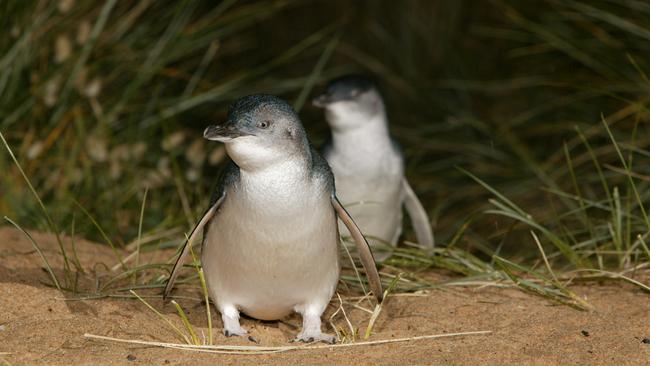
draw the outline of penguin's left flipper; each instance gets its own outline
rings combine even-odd
[[[337,215],[346,226],[355,242],[358,251],[370,285],[370,287],[378,302],[383,301],[383,293],[381,281],[379,276],[374,258],[369,245],[362,233],[352,218],[341,204],[337,197],[333,195],[331,201]]]
[[[419,244],[422,247],[426,249],[432,249],[435,245],[434,239],[429,218],[421,203],[415,193],[406,179],[404,177],[403,182],[403,189],[405,194],[404,203],[406,209],[409,216]]]
[[[192,244],[208,222],[213,218],[219,207],[224,200],[225,194],[223,194],[205,213],[201,219],[191,232],[188,238],[183,245],[183,248],[175,263],[165,288],[163,294],[163,301],[167,298],[172,290],[175,281],[180,272],[180,270],[187,261]]]

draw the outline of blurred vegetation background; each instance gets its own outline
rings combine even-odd
[[[104,242],[99,226],[116,245],[128,244],[137,236],[144,191],[149,189],[142,226],[145,234],[159,233],[176,245],[207,206],[208,198],[225,158],[223,146],[202,140],[204,126],[224,118],[228,104],[240,96],[257,92],[275,93],[295,104],[313,141],[318,145],[328,136],[322,114],[308,102],[328,79],[349,72],[362,72],[377,80],[385,97],[394,134],[403,146],[408,159],[407,174],[431,216],[440,250],[439,259],[461,250],[473,259],[457,259],[456,266],[418,256],[420,262],[472,275],[498,265],[519,271],[545,270],[540,260],[540,245],[553,265],[566,269],[638,269],[646,266],[650,254],[644,240],[650,229],[645,207],[650,179],[648,117],[649,90],[650,4],[642,0],[471,0],[353,1],[342,0],[196,1],[102,1],[58,0],[50,1],[0,1],[0,130],[53,218],[56,230],[69,233],[74,222],[76,233]],[[5,147],[0,154],[0,213],[29,228],[48,229],[48,223]],[[394,265],[407,265],[412,256],[395,257]],[[540,237],[539,247],[531,235],[531,230]],[[518,268],[512,263],[525,263],[531,267]]]

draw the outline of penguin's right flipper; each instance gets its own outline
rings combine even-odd
[[[406,179],[405,177],[403,180],[403,189],[405,194],[404,203],[406,209],[408,213],[414,230],[419,244],[426,249],[432,249],[435,244],[430,222],[427,214],[415,193]]]
[[[383,293],[381,281],[379,276],[374,258],[369,245],[362,233],[352,218],[340,202],[336,196],[332,196],[331,201],[337,215],[346,226],[355,242],[361,261],[366,273],[370,287],[378,302],[383,301]]]
[[[169,295],[173,287],[175,281],[180,272],[180,270],[186,262],[189,255],[191,246],[200,232],[202,232],[205,226],[214,216],[225,197],[225,194],[222,195],[205,213],[201,219],[191,232],[188,238],[183,245],[183,248],[175,263],[163,293],[163,300],[165,300]]]

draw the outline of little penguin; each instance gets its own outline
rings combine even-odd
[[[410,217],[419,245],[428,251],[434,247],[434,239],[429,219],[427,214],[404,175],[404,158],[398,145],[389,133],[387,115],[382,97],[374,83],[364,76],[348,75],[332,80],[328,85],[325,92],[313,100],[314,105],[324,109],[326,119],[331,129],[331,140],[323,147],[323,154],[334,173],[338,196],[355,219],[361,230],[367,237],[375,252],[375,259],[382,261],[391,255],[387,252],[377,252],[378,247],[389,245],[396,246],[402,231],[402,207],[404,206]],[[340,225],[341,234],[350,235],[344,226]]]
[[[336,341],[335,337],[321,332],[321,317],[336,289],[340,273],[339,254],[340,240],[336,217],[343,221],[354,239],[373,294],[380,302],[383,296],[381,284],[372,252],[362,233],[336,196],[333,175],[327,163],[311,145],[297,114],[286,102],[274,96],[258,94],[241,98],[231,106],[225,124],[208,126],[203,135],[207,139],[224,143],[231,162],[219,182],[210,206],[188,237],[171,273],[163,294],[164,299],[168,296],[199,232],[203,230],[201,261],[209,294],[223,319],[223,331],[226,336],[236,336],[248,334],[239,321],[240,312],[261,320],[278,320],[295,311],[302,315],[302,329],[296,339],[304,342],[319,341],[331,343]]]

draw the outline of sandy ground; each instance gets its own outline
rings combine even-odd
[[[389,297],[370,340],[375,340],[490,329],[491,334],[414,341],[393,344],[293,351],[260,355],[211,354],[84,339],[84,333],[148,341],[179,342],[177,336],[144,305],[134,300],[106,299],[65,301],[63,293],[44,285],[48,280],[40,258],[23,235],[14,229],[0,227],[0,365],[49,364],[53,365],[86,364],[297,364],[346,364],[365,365],[369,364],[458,365],[476,364],[495,365],[650,365],[650,343],[644,343],[644,338],[650,337],[650,296],[623,284],[573,287],[575,291],[586,298],[596,309],[590,312],[580,311],[511,289],[489,287],[434,290],[422,296]],[[289,341],[297,334],[300,318],[293,316],[281,322],[262,322],[244,318],[243,324],[262,346],[293,345]],[[111,265],[115,262],[109,248],[78,240],[77,245],[81,261],[87,269],[99,261]],[[199,300],[179,299],[197,331],[206,333],[205,309]],[[61,268],[56,243],[50,235],[36,233],[34,236],[55,268]],[[213,314],[217,344],[257,345],[249,340],[240,338],[226,338],[220,333],[221,321]],[[370,316],[362,311],[345,307],[353,325],[364,329]],[[150,302],[176,324],[181,324],[171,305],[163,305],[160,299],[152,298]],[[344,318],[337,318],[336,325],[344,326]],[[337,308],[333,302],[325,317]],[[150,257],[146,260],[162,260]],[[198,293],[188,295],[197,298]]]

